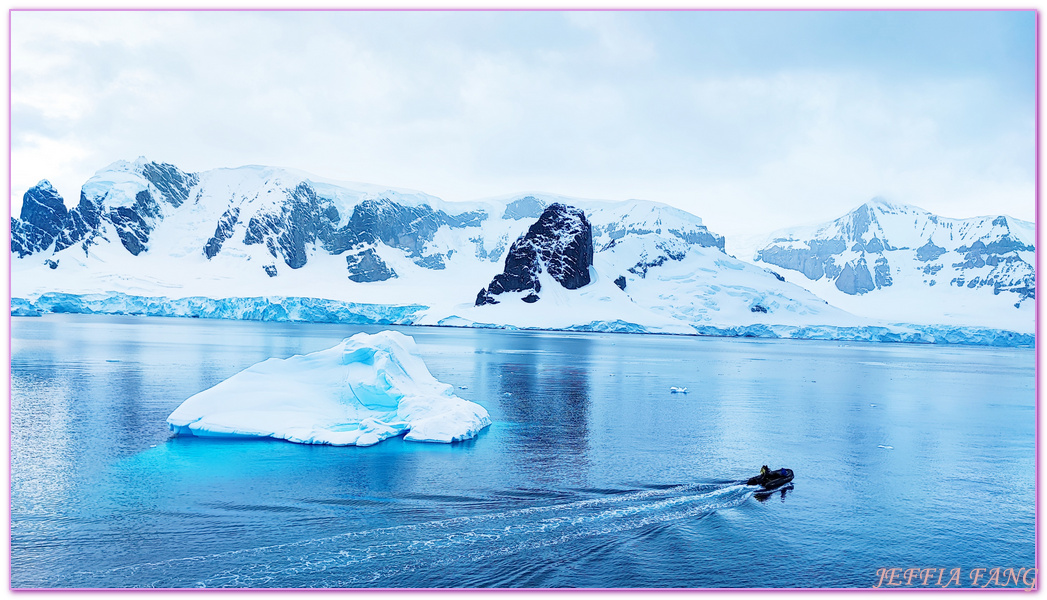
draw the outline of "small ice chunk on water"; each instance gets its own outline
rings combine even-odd
[[[674,394],[679,393],[686,394],[687,392],[687,388],[685,387],[675,387],[675,386],[670,388],[670,392]]]
[[[879,448],[890,450],[893,450],[894,448],[893,446],[880,444],[878,447]]]
[[[449,443],[474,437],[492,422],[486,408],[453,395],[453,386],[435,380],[417,353],[413,338],[391,330],[373,334],[359,333],[330,349],[284,359],[273,358],[263,361],[186,400],[166,420],[175,434],[214,437],[269,437],[302,443],[367,446],[406,432],[405,440]]]

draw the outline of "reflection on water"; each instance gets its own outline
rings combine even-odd
[[[788,492],[792,491],[795,485],[790,483],[777,490],[774,490],[766,492],[754,492],[753,497],[760,502],[765,502],[771,498],[779,498],[784,503]]]
[[[1031,566],[1034,558],[1035,456],[1034,352],[1027,350],[617,335],[408,328],[434,377],[454,385],[459,396],[486,406],[495,422],[476,439],[452,445],[410,443],[396,438],[366,449],[300,445],[280,441],[171,438],[164,420],[184,399],[263,359],[322,350],[355,333],[380,328],[65,315],[12,320],[12,574],[14,586],[325,586],[750,587],[754,572],[775,572],[774,587],[871,586],[883,565]],[[764,496],[738,485],[763,464],[793,468],[795,484]]]
[[[553,483],[563,476],[581,482],[587,469],[590,398],[588,371],[560,360],[550,361],[548,356],[533,351],[513,355],[495,364],[489,364],[489,374],[499,379],[498,391],[504,408],[503,419],[508,424],[528,424],[527,434],[515,438],[511,454],[518,461],[525,461],[518,468],[548,474],[539,476],[535,483],[542,484]],[[571,340],[579,343],[572,344],[574,350],[584,357],[589,342],[585,340]],[[525,343],[533,347],[544,340],[532,338]]]

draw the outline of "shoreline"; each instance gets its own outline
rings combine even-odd
[[[558,328],[477,322],[451,315],[435,323],[419,323],[418,319],[428,306],[417,304],[394,305],[359,303],[309,297],[277,296],[234,297],[214,299],[201,296],[170,298],[162,296],[139,296],[115,292],[95,294],[72,294],[60,292],[47,292],[34,299],[11,297],[11,317],[31,317],[46,314],[89,314],[210,319],[273,322],[408,326],[580,333],[617,333],[755,339],[779,339],[931,345],[1035,348],[1035,334],[986,327],[897,323],[858,326],[753,324],[749,325],[706,325],[688,324],[695,333],[680,333],[654,330],[644,325],[621,320],[595,321]]]

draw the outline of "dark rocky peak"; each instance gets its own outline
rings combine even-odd
[[[990,234],[982,238],[986,243],[987,252],[1001,254],[1014,251],[1034,251],[1035,247],[1031,244],[1026,244],[1016,237],[1008,216],[1001,215],[994,218],[992,222],[993,229]],[[962,247],[958,250],[965,251]]]
[[[157,221],[162,219],[162,212],[156,200],[147,189],[138,192],[131,206],[117,206],[110,208],[107,217],[116,230],[123,246],[132,254],[136,256],[147,249],[148,239]]]
[[[856,295],[893,285],[892,268],[884,253],[899,249],[892,245],[885,232],[881,218],[886,215],[914,214],[922,211],[908,206],[891,204],[880,198],[874,198],[822,228],[810,240],[778,239],[757,252],[757,260],[800,272],[814,281],[826,277],[834,282],[836,287],[847,294]],[[916,249],[919,260],[934,260],[940,253],[938,248],[932,244]],[[859,255],[844,262],[839,255],[848,249]],[[794,244],[802,240],[803,245]]]
[[[413,206],[401,204],[386,198],[374,200],[365,200],[356,206],[348,226],[362,238],[370,237],[387,245],[405,250],[413,256],[420,256],[426,243],[432,240],[437,230],[444,225],[455,228],[478,226],[489,216],[484,211],[471,211],[456,215],[449,215],[441,210],[436,210],[425,204]]]
[[[871,231],[883,238],[883,229],[879,218],[884,215],[897,215],[912,212],[913,207],[889,203],[881,197],[877,197],[864,203],[834,222],[837,230],[844,240],[850,242],[861,242],[867,233]]]
[[[19,258],[49,248],[63,229],[68,218],[68,212],[62,198],[47,180],[43,180],[23,194],[23,202],[18,219],[11,218],[11,249]]]
[[[61,228],[62,223],[66,217],[67,211],[63,199],[53,187],[48,180],[41,180],[37,185],[27,191],[24,195],[19,218],[23,221],[34,225],[54,237]]]
[[[446,225],[453,228],[479,226],[488,216],[484,211],[471,211],[456,215],[449,215],[441,210],[436,210],[425,204],[413,206],[401,204],[386,198],[366,200],[356,205],[346,224],[338,229],[332,228],[320,230],[324,248],[335,255],[361,243],[381,243],[406,251],[421,267],[441,270],[444,266],[442,258],[423,255],[426,244],[431,241],[440,227]]]
[[[46,220],[53,220],[56,215],[60,219],[65,216],[66,212],[65,202],[48,180],[44,179],[31,188],[22,196],[22,208],[18,218],[24,221],[40,223]]]
[[[876,212],[872,203],[866,203],[861,206],[850,213],[844,218],[840,228],[844,240],[849,241],[860,241],[873,224],[877,223]]]
[[[23,198],[23,205],[18,219],[11,218],[11,249],[19,258],[48,249],[54,243],[54,252],[58,252],[83,240],[85,251],[97,233],[102,221],[102,210],[97,204],[87,199],[82,191],[79,205],[71,210],[67,210],[61,197],[48,181],[44,180],[27,191]]]
[[[862,240],[866,233],[872,231],[874,236],[878,235],[883,242],[885,234],[883,216],[899,216],[903,215],[914,218],[923,218],[935,224],[939,222],[937,216],[917,207],[904,204],[895,204],[887,201],[881,197],[875,197],[835,221],[838,231],[846,241],[854,242]],[[897,223],[898,219],[894,217],[893,222]]]
[[[538,275],[544,271],[566,289],[577,289],[590,283],[589,267],[593,264],[593,250],[592,227],[582,210],[555,202],[543,211],[537,222],[531,225],[527,232],[513,243],[506,257],[504,271],[494,277],[490,285],[478,293],[475,304],[479,305],[499,303],[495,296],[508,292],[531,292],[522,299],[528,302],[537,301],[541,286]]]
[[[81,190],[79,205],[71,212],[79,213],[86,225],[91,228],[97,228],[101,223],[101,217],[103,209],[100,201],[93,201],[88,199],[85,193]]]
[[[290,268],[296,269],[305,265],[307,261],[306,245],[315,242],[321,226],[321,220],[327,212],[320,209],[321,202],[312,187],[307,182],[301,182],[293,189],[282,189],[283,200],[274,205],[270,209],[258,211],[248,222],[244,239],[245,245],[265,244],[270,253],[276,258],[282,258]],[[229,223],[230,229],[240,215],[238,210],[235,215],[231,213],[224,214],[212,240],[216,241],[222,234],[222,221]],[[212,246],[212,242],[208,241],[208,247]]]
[[[531,226],[523,238],[524,242],[534,247],[541,265],[555,280],[568,289],[577,289],[590,283],[589,267],[592,266],[594,253],[591,226],[583,211],[577,208],[558,203],[554,203],[544,210],[538,221]]]
[[[376,200],[366,200],[357,205],[350,220],[350,227],[364,238],[368,234],[388,245],[402,249],[415,256],[420,255],[425,243],[430,240],[441,225],[445,223],[445,213],[435,211],[427,205],[407,206],[383,198]]]
[[[274,258],[282,258],[290,268],[299,268],[307,263],[306,247],[318,241],[329,254],[341,254],[364,245],[384,244],[403,250],[424,268],[441,269],[444,265],[442,257],[423,255],[424,248],[441,226],[462,227],[479,224],[488,216],[480,210],[452,216],[423,204],[413,206],[401,204],[385,197],[364,200],[355,206],[350,215],[341,215],[333,200],[319,195],[309,182],[301,182],[293,189],[277,189],[280,197],[269,208],[259,211],[247,222],[245,244],[265,244]],[[348,258],[350,270],[359,281],[379,281],[396,275],[382,265],[380,258],[371,250]],[[240,218],[239,211],[230,209],[222,217],[203,252],[210,258],[217,254]]]
[[[210,259],[217,255],[225,241],[233,236],[233,230],[239,218],[240,212],[240,207],[234,206],[225,211],[219,220],[214,234],[205,245],[204,252],[207,258]]]
[[[107,172],[123,172],[139,177],[143,188],[136,192],[132,201],[128,203],[119,189],[93,186],[90,198],[82,191],[80,204],[71,217],[67,233],[62,236],[58,249],[85,240],[84,251],[96,236],[99,225],[103,220],[111,223],[125,249],[136,256],[147,250],[151,233],[165,217],[165,205],[174,209],[179,207],[188,199],[191,188],[199,183],[199,177],[195,174],[184,172],[171,164],[151,162],[142,156],[132,163],[121,161],[114,163],[98,174],[102,176]]]
[[[166,202],[176,208],[188,200],[191,188],[199,183],[199,178],[197,174],[184,172],[173,165],[165,163],[148,162],[141,165],[140,170],[141,175],[159,191]]]

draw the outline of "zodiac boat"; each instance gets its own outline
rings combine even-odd
[[[762,491],[770,491],[781,487],[793,480],[794,474],[791,469],[781,468],[782,469],[769,470],[749,479],[746,484],[752,486],[760,486]]]

